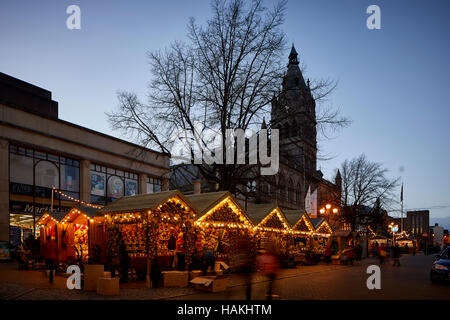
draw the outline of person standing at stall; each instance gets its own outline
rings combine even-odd
[[[176,248],[175,252],[177,257],[177,270],[180,271],[185,271],[185,257],[184,238],[183,233],[179,233],[178,237],[176,241]]]
[[[49,236],[48,235],[47,240],[47,241],[44,248],[44,258],[46,261],[46,267],[48,271],[49,269],[49,283],[53,283],[54,270],[55,270],[58,253],[57,250],[58,250],[57,245],[55,240],[54,240]]]

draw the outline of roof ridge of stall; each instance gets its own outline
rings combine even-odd
[[[132,196],[127,196],[123,197],[97,211],[97,215],[101,214],[110,213],[117,213],[135,211],[139,211],[154,210],[160,205],[175,197],[178,197],[198,215],[198,210],[191,202],[181,191],[177,190],[170,190],[147,194],[140,194]]]

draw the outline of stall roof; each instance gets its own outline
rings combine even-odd
[[[152,210],[156,209],[159,205],[163,204],[169,200],[173,198],[178,197],[183,201],[198,215],[198,210],[180,191],[176,190],[170,191],[164,191],[155,193],[147,194],[142,194],[131,196],[125,196],[110,204],[97,211],[97,215],[109,213],[116,213],[138,211]]]
[[[222,201],[232,194],[227,191],[221,191],[217,192],[213,192],[190,195],[187,195],[186,197],[199,211],[201,215],[203,215],[213,208]]]
[[[310,218],[311,221],[315,229],[317,229],[326,219],[322,217],[318,217],[320,218]]]
[[[259,204],[247,203],[247,214],[249,217],[252,223],[256,226],[269,214],[275,209],[278,208],[277,204],[275,203]]]
[[[301,219],[303,215],[307,215],[309,219],[309,217],[305,211],[303,210],[282,210],[282,211],[285,216],[291,227],[294,227],[297,222]]]
[[[43,220],[44,220],[47,215],[53,218],[58,222],[59,222],[65,217],[66,213],[67,212],[60,212],[52,211],[54,212],[48,211],[47,211],[36,220],[36,224],[37,224]]]
[[[96,214],[99,210],[99,209],[87,206],[75,206],[77,207],[73,207],[63,218],[64,222],[69,222],[74,221],[74,219],[79,216],[77,215],[68,221],[71,216],[72,216],[72,212],[75,210],[79,210],[81,213],[79,214],[84,214],[90,218],[92,218],[96,216]]]
[[[200,213],[200,217],[201,217],[208,213],[212,209],[221,203],[224,199],[230,198],[234,205],[237,207],[248,222],[251,223],[250,219],[246,212],[240,205],[232,196],[230,192],[226,191],[221,191],[217,192],[213,192],[201,194],[187,195],[186,197],[197,209]]]
[[[370,240],[385,239],[389,239],[386,237],[381,235],[377,235],[375,236],[370,238]]]

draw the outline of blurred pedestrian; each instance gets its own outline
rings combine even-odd
[[[250,238],[246,235],[242,235],[238,243],[237,266],[238,271],[244,275],[246,286],[246,299],[251,301],[251,283],[254,264],[254,257],[253,253],[251,249],[251,243]]]
[[[409,244],[405,243],[405,254],[408,254],[408,245]]]
[[[416,253],[416,243],[414,240],[413,244],[413,248],[412,253],[414,257]]]
[[[56,264],[58,254],[57,250],[58,250],[56,242],[50,237],[52,236],[48,236],[47,239],[46,243],[44,247],[44,258],[46,262],[46,269],[49,270],[49,283],[53,283],[54,272]]]
[[[150,276],[152,287],[153,288],[158,288],[160,283],[162,272],[161,274],[161,269],[158,258],[159,257],[155,257],[152,261],[151,265]]]
[[[214,270],[215,263],[215,259],[214,252],[210,249],[205,246],[203,249],[203,253],[201,261],[202,267],[202,273],[204,277],[206,275],[208,270],[211,266],[212,270]]]
[[[280,268],[279,258],[274,245],[269,245],[266,250],[263,251],[257,258],[257,263],[260,269],[265,276],[269,278],[268,290],[266,295],[268,300],[272,300],[272,293],[275,280]]]
[[[400,260],[399,262],[400,254],[400,248],[397,243],[396,243],[392,249],[393,266],[400,266]]]
[[[384,244],[381,244],[381,246],[379,246],[379,250],[378,253],[379,257],[380,265],[382,265],[384,261],[384,259],[387,255],[387,253],[386,248]]]
[[[354,265],[353,264],[353,263],[355,256],[355,251],[353,245],[351,245],[345,250],[346,260],[346,264]]]
[[[324,254],[324,260],[327,265],[331,262],[332,251],[331,250],[331,245],[328,243],[327,242]]]
[[[361,261],[362,259],[362,253],[363,249],[360,243],[358,241],[358,243],[355,248],[355,260],[357,261]]]

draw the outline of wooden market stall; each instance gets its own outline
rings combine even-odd
[[[61,261],[73,262],[78,260],[79,261],[87,262],[88,258],[92,254],[89,250],[89,240],[90,232],[89,230],[90,226],[94,225],[94,219],[98,210],[95,208],[87,206],[78,206],[71,209],[58,224],[58,241],[59,257]]]
[[[416,240],[415,240],[410,237],[404,236],[406,235],[401,235],[401,236],[395,239],[395,243],[400,247],[402,252],[405,253],[412,253],[415,246],[417,249],[417,244]]]
[[[282,253],[286,251],[292,246],[293,240],[290,225],[282,211],[276,203],[262,204],[251,204],[249,203],[247,207],[247,213],[255,227],[255,230],[259,239],[258,246],[260,249],[264,249],[270,246],[275,246]]]
[[[44,247],[47,242],[48,236],[53,240],[57,240],[59,229],[58,231],[60,221],[65,217],[65,213],[61,212],[52,212],[48,211],[43,214],[36,222],[36,234],[38,235],[40,243],[40,252],[43,253],[44,251]]]
[[[186,196],[199,211],[200,215],[196,222],[199,229],[197,233],[196,246],[199,257],[204,247],[214,251],[216,256],[216,260],[225,262],[232,270],[236,269],[238,263],[236,259],[239,250],[238,249],[239,242],[244,236],[248,239],[252,239],[253,227],[254,227],[246,213],[239,204],[228,191],[207,193]]]
[[[112,271],[123,269],[124,261],[129,260],[131,269],[129,273],[139,280],[150,279],[151,264],[157,262],[161,270],[186,270],[191,263],[195,248],[194,229],[194,222],[199,212],[179,190],[154,193],[123,197],[99,210],[98,215],[103,215],[105,221],[106,241],[107,263]]]
[[[390,245],[391,241],[391,239],[382,235],[374,235],[373,237],[369,238],[368,242],[369,246],[370,249],[374,243],[375,244],[378,243],[378,245],[384,244],[386,246]]]
[[[315,249],[315,244],[313,240],[313,234],[315,230],[314,226],[309,215],[305,211],[301,210],[282,210],[290,223],[294,241],[293,242],[293,246],[290,251],[294,256],[296,264],[313,264],[317,262],[316,254]]]
[[[332,257],[333,263],[339,264],[342,259],[343,255],[343,251],[351,245],[355,245],[359,239],[359,235],[357,232],[353,232],[349,230],[339,230],[331,233],[331,248],[333,256]]]

